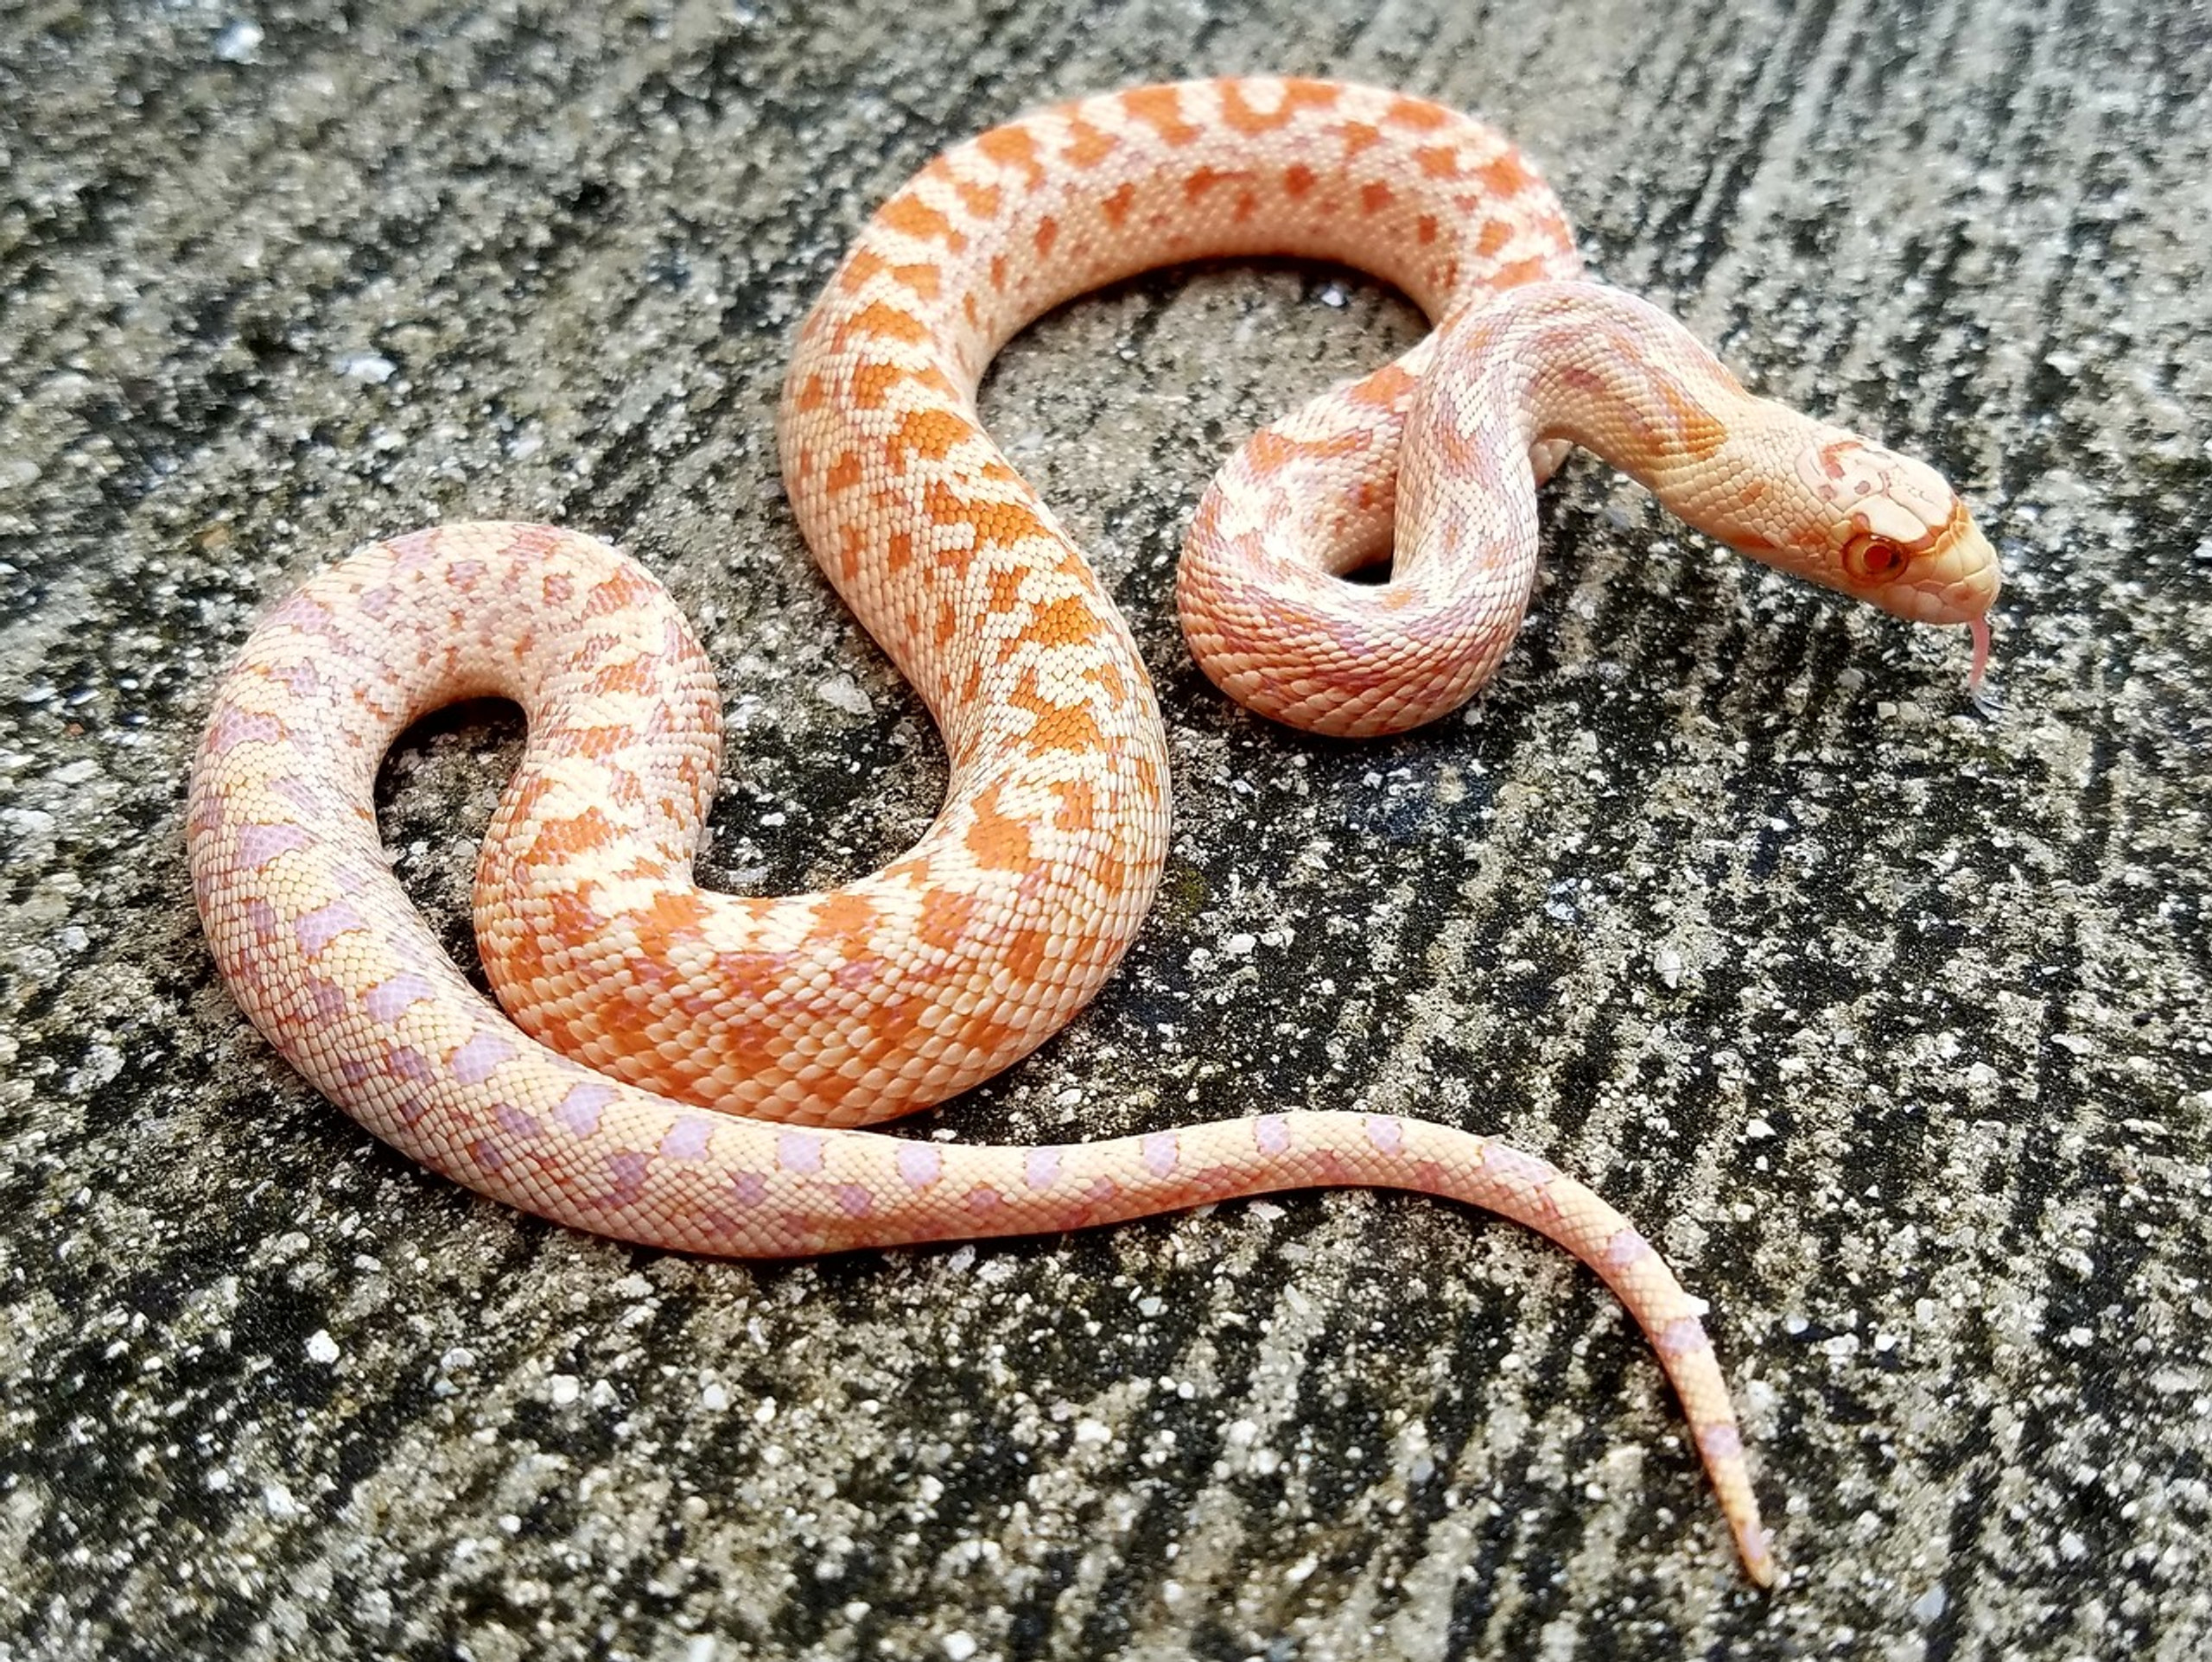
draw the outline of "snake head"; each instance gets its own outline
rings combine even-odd
[[[1952,488],[1930,466],[1856,435],[1826,428],[1796,458],[1796,474],[1812,498],[1812,523],[1804,551],[1815,558],[1808,576],[1910,620],[1936,625],[1973,624],[1983,619],[1999,592],[2002,578],[1994,552]]]
[[[1953,488],[1930,466],[1842,429],[1821,425],[1795,454],[1795,524],[1787,536],[1746,548],[1758,557],[1916,623],[1967,625],[1973,631],[1976,651],[1969,684],[1978,686],[1989,656],[1988,611],[2001,588],[2001,574],[1995,553]]]

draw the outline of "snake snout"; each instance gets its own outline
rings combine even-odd
[[[1889,607],[1914,620],[1938,625],[1970,624],[1984,619],[2002,589],[2002,574],[1996,553],[1981,531],[1961,511],[1953,529],[1930,552],[1916,559],[1904,573],[1899,587],[1909,599],[1908,606]]]

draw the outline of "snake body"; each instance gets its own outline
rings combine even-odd
[[[199,906],[217,964],[241,1007],[295,1067],[379,1138],[481,1193],[584,1230],[684,1251],[760,1257],[1073,1228],[1289,1188],[1375,1184],[1450,1196],[1536,1228],[1598,1271],[1646,1330],[1675,1390],[1751,1576],[1775,1576],[1726,1391],[1693,1300],[1628,1221],[1551,1164],[1486,1137],[1396,1115],[1298,1110],[1091,1143],[1023,1148],[920,1142],[853,1128],[944,1100],[1026,1055],[1096,992],[1142,922],[1166,857],[1168,761],[1160,711],[1126,625],[1077,548],[977,422],[976,386],[1001,343],[1055,303],[1142,269],[1201,256],[1295,255],[1347,262],[1397,285],[1442,326],[1412,352],[1254,436],[1201,503],[1178,583],[1187,637],[1209,675],[1256,710],[1329,733],[1392,733],[1442,714],[1481,684],[1510,644],[1534,580],[1534,486],[1573,441],[1624,466],[1692,522],[1765,559],[1922,620],[1974,625],[1978,675],[1996,568],[1955,497],[1927,467],[1751,397],[1661,313],[1584,280],[1562,212],[1516,149],[1486,126],[1421,99],[1328,82],[1236,79],[1121,92],[1028,116],[942,155],[875,214],[800,332],[779,417],[787,494],[823,568],[930,707],[951,759],[943,813],[907,856],[845,889],[772,898],[703,893],[690,873],[720,757],[714,677],[683,618],[646,571],[594,538],[538,524],[454,523],[367,545],[310,581],[261,623],[219,689],[192,780],[188,840]],[[524,707],[529,745],[486,841],[475,894],[481,955],[505,1012],[469,988],[389,872],[372,795],[382,755],[407,724],[445,702],[486,695]],[[1393,549],[1389,582],[1338,580]]]

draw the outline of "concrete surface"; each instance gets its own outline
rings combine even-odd
[[[2212,734],[2212,23],[2202,7],[1966,0],[1921,9],[1618,0],[993,4],[118,4],[18,0],[0,10],[0,796],[7,863],[0,1114],[0,1657],[915,1658],[2194,1658],[2212,1647],[2207,816]],[[1516,1229],[1407,1197],[1303,1196],[1074,1238],[756,1269],[617,1248],[481,1203],[377,1145],[276,1062],[233,1012],[200,949],[179,848],[183,773],[213,678],[262,607],[354,540],[445,517],[545,517],[616,536],[669,578],[717,656],[737,735],[712,872],[725,883],[793,886],[864,870],[925,822],[942,779],[926,721],[804,558],[774,484],[770,412],[793,323],[866,211],[944,143],[1034,103],[1141,79],[1261,67],[1387,80],[1488,111],[1548,169],[1605,274],[1677,309],[1762,388],[1917,448],[1967,483],[2010,563],[1993,720],[1961,699],[1964,649],[1715,558],[1593,463],[1573,466],[1547,511],[1550,581],[1506,675],[1467,720],[1370,748],[1316,744],[1230,709],[1188,667],[1166,604],[1181,525],[1225,447],[1267,416],[1414,338],[1404,305],[1340,273],[1226,267],[1141,282],[1053,317],[1007,353],[986,409],[1131,608],[1173,723],[1179,837],[1161,905],[1126,969],[1086,1018],[1030,1063],[918,1128],[969,1139],[1119,1132],[1279,1104],[1375,1105],[1502,1131],[1580,1174],[1646,1226],[1715,1313],[1792,1583],[1766,1597],[1741,1583],[1649,1354],[1592,1277]],[[467,869],[515,732],[481,711],[436,723],[390,765],[388,828],[402,872],[464,955]]]

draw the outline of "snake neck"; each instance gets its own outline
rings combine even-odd
[[[1747,391],[1683,326],[1647,302],[1599,283],[1579,281],[1529,283],[1464,314],[1445,331],[1413,419],[1433,424],[1435,469],[1491,492],[1523,492],[1520,458],[1550,441],[1564,441],[1586,448],[1650,491],[1680,520],[1739,551],[1793,569],[1825,544],[1813,503],[1790,484],[1791,459],[1817,444],[1825,427]]]
[[[1591,282],[1530,283],[1446,327],[1412,417],[1435,428],[1439,470],[1463,473],[1477,494],[1522,487],[1513,473],[1529,449],[1562,440],[1584,446],[1650,490],[1668,511],[1698,530],[1761,562],[1920,623],[1973,625],[1981,657],[1986,654],[1986,614],[2001,580],[1993,553],[1956,493],[1932,467],[1866,437],[1748,393],[1702,345],[1666,314],[1636,298]]]

